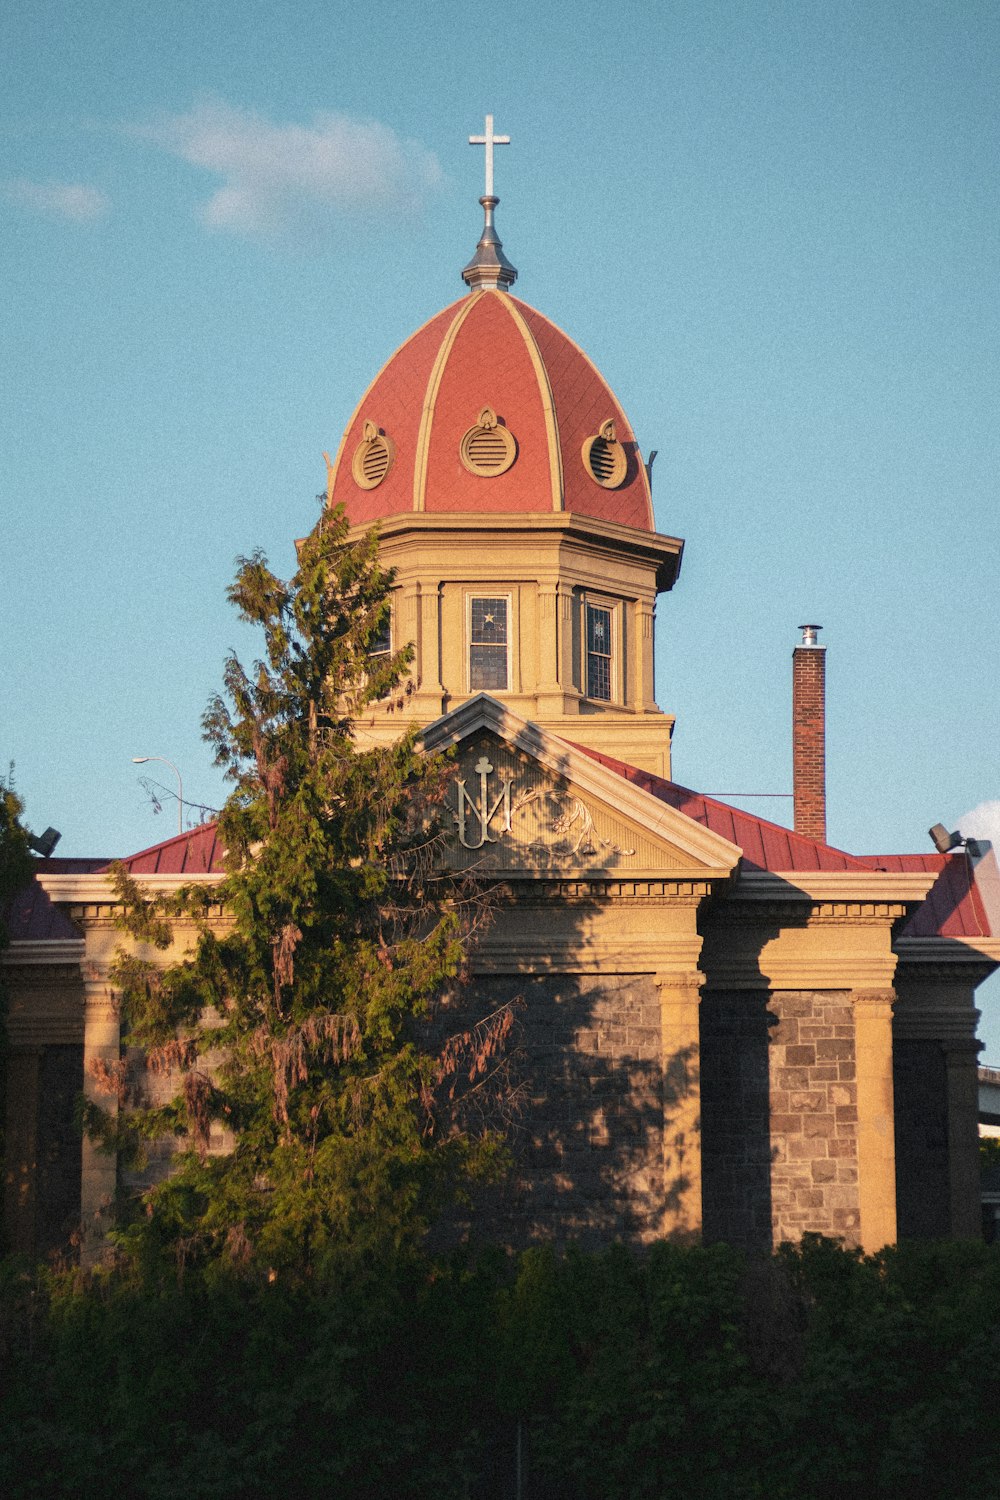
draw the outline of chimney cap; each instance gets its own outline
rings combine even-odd
[[[815,648],[819,648],[818,633],[823,627],[818,624],[803,624],[798,627],[802,632],[802,638],[801,645],[805,647]]]

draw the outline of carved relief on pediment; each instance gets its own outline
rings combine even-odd
[[[645,836],[615,810],[579,792],[568,779],[552,773],[529,756],[484,732],[461,746],[445,814],[449,864],[457,868],[512,872],[578,869],[635,869],[667,863],[662,845]]]

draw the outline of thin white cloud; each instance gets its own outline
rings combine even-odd
[[[359,120],[337,113],[317,113],[309,124],[277,123],[217,100],[207,101],[142,133],[187,162],[218,175],[223,181],[200,210],[203,221],[214,230],[265,236],[327,233],[340,214],[376,220],[418,210],[443,178],[437,157],[416,141],[405,139],[380,122]]]
[[[110,209],[110,199],[99,189],[85,184],[54,182],[39,183],[24,179],[15,179],[4,185],[7,195],[30,209],[48,216],[80,223],[93,221],[104,216]]]

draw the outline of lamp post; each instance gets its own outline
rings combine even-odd
[[[174,771],[178,781],[178,834],[183,834],[183,790],[181,774],[175,764],[166,758],[145,756],[141,757],[132,757],[132,762],[136,764],[142,764],[150,762],[158,762],[166,764]]]

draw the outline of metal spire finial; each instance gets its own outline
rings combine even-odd
[[[510,136],[496,136],[493,131],[493,116],[485,116],[485,130],[483,136],[469,136],[469,144],[485,146],[485,194],[479,200],[484,210],[484,227],[473,258],[460,274],[471,290],[508,288],[516,280],[517,271],[503,253],[502,244],[493,225],[493,212],[499,201],[494,192],[494,146],[510,144]]]

